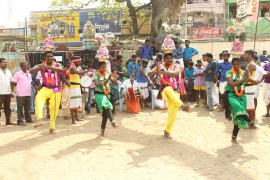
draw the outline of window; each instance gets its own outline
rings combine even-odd
[[[232,19],[236,18],[237,8],[236,9],[236,4],[234,5],[230,5],[229,8],[229,19]]]
[[[267,5],[262,5],[261,8],[261,17],[269,17],[269,4],[265,4]]]
[[[222,0],[216,0],[216,3],[222,3]]]

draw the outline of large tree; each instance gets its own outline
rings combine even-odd
[[[145,7],[152,6],[152,12],[151,35],[152,39],[162,32],[162,23],[168,20],[170,24],[176,23],[177,19],[177,15],[180,13],[182,4],[186,1],[184,0],[151,0],[146,3],[140,3],[139,1],[131,0],[90,0],[86,1],[80,0],[52,0],[51,7],[56,8],[62,8],[72,10],[78,10],[81,8],[89,6],[95,2],[100,2],[100,6],[96,9],[100,10],[100,14],[104,17],[109,20],[113,20],[115,13],[121,10],[124,15],[121,21],[123,27],[130,30],[131,34],[135,35],[139,35],[140,28],[144,25],[145,22],[149,21],[150,15],[146,13],[143,10]],[[143,22],[140,24],[138,23],[138,19],[143,19]],[[132,27],[131,29],[128,27]]]

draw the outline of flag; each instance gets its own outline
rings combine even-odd
[[[237,9],[236,22],[241,24],[246,23],[257,21],[258,12],[259,10],[259,0],[237,0]]]

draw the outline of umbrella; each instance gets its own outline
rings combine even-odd
[[[167,33],[163,33],[159,35],[154,39],[156,40],[165,39],[165,38],[167,35]],[[172,34],[170,34],[170,37],[173,39],[178,39],[178,37]]]

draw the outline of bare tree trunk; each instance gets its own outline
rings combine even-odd
[[[166,21],[168,20],[170,25],[175,24],[178,19],[178,15],[181,11],[181,8],[185,1],[186,0],[151,0],[152,6],[152,12],[151,31],[151,37],[152,39],[158,36],[162,27],[162,23],[164,23],[164,14],[166,18],[165,22]]]

